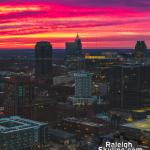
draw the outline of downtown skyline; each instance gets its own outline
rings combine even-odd
[[[34,48],[36,41],[50,41],[53,45],[54,48],[64,48],[67,41],[72,41],[75,37],[78,32],[83,42],[83,47],[86,48],[133,48],[137,40],[145,40],[149,48],[150,42],[150,33],[149,29],[150,19],[150,2],[147,0],[124,0],[123,2],[118,0],[107,0],[103,1],[95,0],[61,0],[57,2],[53,2],[52,0],[46,0],[42,1],[36,0],[27,0],[24,2],[21,0],[2,0],[0,3],[0,49],[9,48]]]

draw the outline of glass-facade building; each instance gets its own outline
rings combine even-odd
[[[88,72],[80,71],[82,72],[80,72],[74,74],[75,80],[75,97],[80,98],[90,98],[92,95],[92,74]]]

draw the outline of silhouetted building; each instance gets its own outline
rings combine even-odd
[[[48,131],[49,135],[49,139],[52,141],[59,143],[59,144],[68,145],[75,142],[76,138],[75,134],[70,133],[59,129],[51,129],[51,127]]]
[[[49,98],[51,97],[45,96],[38,96],[34,98],[36,99],[35,100],[33,104],[32,105],[32,119],[35,120],[39,121],[48,122],[51,126],[55,125],[57,121],[57,116],[56,118],[57,113],[56,104],[56,100],[54,99]]]
[[[63,127],[67,130],[65,131],[75,132],[76,134],[81,136],[82,137],[85,135],[83,134],[87,135],[90,134],[88,135],[93,134],[98,135],[100,133],[101,135],[104,131],[104,125],[102,123],[98,123],[94,122],[87,118],[83,118],[69,117],[70,118],[65,118],[62,122],[62,127]]]
[[[36,79],[41,81],[45,81],[46,85],[47,83],[48,89],[52,84],[52,46],[49,42],[45,41],[40,41],[42,42],[37,42],[35,48],[35,75]]]
[[[34,150],[32,149],[41,150],[45,150],[48,145],[48,124],[30,120],[18,117],[19,116],[13,116],[5,118],[0,118],[0,149],[3,150]]]
[[[125,108],[132,108],[137,107],[148,106],[150,103],[149,101],[150,97],[150,66],[146,65],[140,65],[128,64],[130,65],[114,66],[110,71],[110,92],[109,99],[112,107]]]
[[[73,58],[80,57],[82,53],[82,47],[81,38],[80,40],[78,33],[77,36],[74,42],[66,42],[66,49],[65,54],[66,52],[66,58]]]
[[[146,41],[137,41],[136,46],[135,44],[135,49],[134,54],[135,58],[145,58],[147,54],[147,46],[145,42]]]
[[[34,83],[30,76],[21,75],[17,75],[5,79],[6,84],[5,89],[6,90],[5,95],[6,95],[5,98],[4,103],[5,111],[6,115],[18,115],[29,118],[31,117],[31,111],[32,107],[31,104],[33,103],[34,97]]]

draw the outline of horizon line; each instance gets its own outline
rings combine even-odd
[[[120,49],[126,50],[130,50],[128,49],[133,50],[136,48],[132,48],[120,47],[121,48],[117,47],[118,48],[112,47],[113,48],[109,47],[103,47],[101,48],[84,48],[81,50],[92,50],[90,49],[97,50],[103,50],[101,49],[105,50],[109,50],[107,49],[112,50],[122,50]],[[0,50],[34,50],[34,48],[0,48]],[[53,50],[65,50],[65,48],[53,48]],[[149,50],[149,49],[148,48],[148,50]]]

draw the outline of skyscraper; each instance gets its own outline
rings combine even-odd
[[[150,96],[149,92],[150,78],[150,65],[132,64],[124,65],[113,66],[110,70],[110,82],[109,80],[110,86],[110,102],[112,107],[121,108],[127,108],[127,109],[136,107],[149,106],[150,102],[149,103]]]
[[[74,57],[72,58],[80,57],[82,53],[82,44],[81,39],[80,39],[78,34],[77,33],[77,37],[76,37],[74,42],[66,42],[66,52],[65,50],[66,56],[67,58],[72,57],[70,58]]]
[[[81,56],[82,52],[82,43],[80,38],[78,34],[77,35],[75,41],[76,44],[77,56]]]
[[[137,58],[142,58],[146,57],[147,51],[147,45],[146,45],[145,41],[137,41],[137,42],[135,46],[134,56]]]
[[[48,81],[49,84],[52,84],[52,46],[49,42],[45,41],[39,41],[41,42],[37,42],[35,48],[35,73],[36,79]]]
[[[92,74],[89,72],[82,71],[78,72],[74,74],[75,82],[75,95],[73,97],[69,97],[69,98],[73,103],[73,105],[91,105],[95,100],[95,99],[92,95]]]

